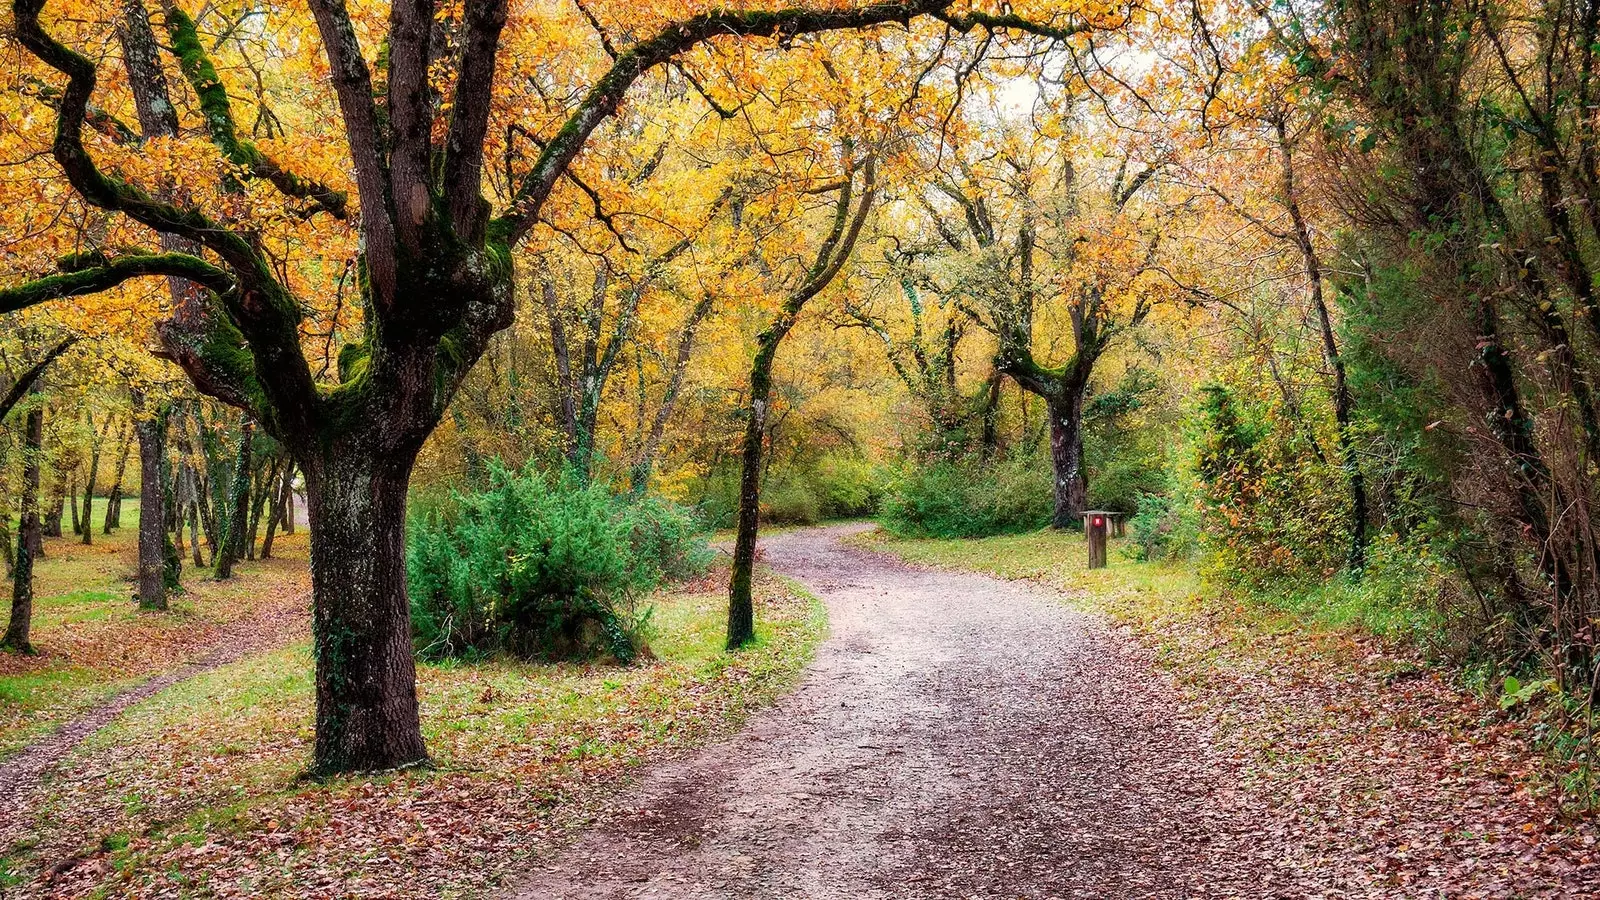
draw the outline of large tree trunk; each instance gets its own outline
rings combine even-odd
[[[24,460],[23,481],[20,500],[21,511],[16,554],[13,569],[13,591],[10,619],[0,645],[27,654],[34,653],[30,640],[33,591],[33,564],[37,547],[41,541],[38,497],[43,426],[43,410],[36,405],[27,412],[24,435]]]
[[[1049,398],[1046,405],[1050,428],[1054,502],[1051,527],[1062,529],[1074,527],[1080,521],[1087,506],[1087,482],[1084,470],[1082,426],[1082,391],[1069,391],[1065,399]]]
[[[326,772],[387,769],[420,763],[427,758],[420,727],[406,579],[404,534],[407,486],[413,459],[374,459],[357,453],[339,452],[337,445],[320,458],[302,459],[311,525],[310,539],[317,680],[316,770]]]
[[[162,475],[167,425],[167,410],[159,410],[152,417],[139,419],[135,425],[138,442],[141,472],[141,500],[138,543],[139,604],[142,609],[163,610],[167,608],[166,548],[168,543],[166,531],[165,494]]]

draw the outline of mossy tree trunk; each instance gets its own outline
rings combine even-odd
[[[37,546],[40,542],[39,490],[43,427],[43,409],[36,404],[28,410],[25,421],[23,447],[24,460],[20,507],[20,524],[12,576],[13,586],[10,618],[0,646],[27,654],[33,653],[31,642],[31,624],[33,593],[33,565]]]
[[[1046,407],[1050,422],[1050,437],[1053,472],[1053,501],[1052,528],[1063,529],[1074,527],[1080,521],[1087,506],[1087,479],[1084,467],[1083,434],[1083,389],[1063,390],[1063,396],[1047,398]]]
[[[751,369],[750,394],[743,444],[736,541],[730,580],[727,646],[732,650],[748,644],[755,636],[752,581],[760,514],[760,488],[763,471],[764,443],[772,389],[772,372],[780,344],[797,322],[807,302],[831,284],[850,256],[873,205],[877,189],[875,159],[869,155],[859,164],[863,187],[852,211],[856,172],[853,162],[840,183],[832,224],[800,286],[789,293],[776,319],[759,335]],[[851,154],[847,146],[845,157],[850,160]]]
[[[378,455],[337,445],[327,453],[306,458],[307,501],[313,526],[310,533],[317,699],[317,767],[330,771],[381,769],[421,762],[427,758],[419,728],[409,604],[406,583],[404,529],[407,485],[414,456]]]
[[[217,560],[214,576],[216,580],[225,580],[233,577],[233,567],[242,557],[245,548],[250,492],[254,423],[247,415],[240,425],[240,440],[227,510],[227,528]]]

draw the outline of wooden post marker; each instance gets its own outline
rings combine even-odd
[[[1089,511],[1084,514],[1085,529],[1089,555],[1088,568],[1093,569],[1107,567],[1107,553],[1108,525],[1115,514],[1105,511]]]

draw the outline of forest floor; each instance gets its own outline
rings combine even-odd
[[[209,570],[186,570],[188,590],[168,614],[140,613],[130,599],[135,553],[131,526],[90,548],[51,538],[39,569],[34,638],[40,657],[0,656],[0,772],[43,759],[0,806],[0,897],[479,897],[567,832],[645,760],[717,739],[792,685],[827,625],[819,603],[767,573],[758,582],[759,641],[740,655],[722,653],[725,568],[654,597],[653,660],[633,666],[493,662],[419,665],[419,694],[434,767],[359,779],[316,781],[303,776],[310,754],[313,685],[306,629],[308,579],[304,533],[280,545],[283,559],[241,565],[238,578],[224,584],[209,580]]]
[[[1527,729],[1423,661],[1360,632],[1203,595],[1191,570],[1112,557],[1111,569],[1085,572],[1081,537],[1046,533],[973,541],[900,541],[855,525],[779,532],[763,537],[764,574],[758,595],[759,644],[740,655],[721,652],[725,569],[656,596],[654,660],[630,667],[496,662],[419,666],[419,691],[434,768],[357,779],[307,780],[312,689],[305,619],[305,536],[282,544],[283,560],[244,564],[236,581],[218,585],[196,570],[172,614],[137,613],[131,601],[132,528],[89,549],[55,539],[39,572],[38,658],[0,656],[0,767],[28,758],[74,720],[97,726],[0,808],[0,897],[207,897],[808,898],[1280,897],[1285,898],[1600,897],[1594,824],[1561,816]]]
[[[526,900],[569,898],[803,898],[1571,897],[1600,895],[1593,827],[1561,819],[1538,787],[1534,752],[1481,703],[1412,659],[1352,632],[1196,602],[1192,572],[1120,561],[1103,572],[1083,572],[1081,536],[1045,534],[971,542],[897,542],[848,526],[788,533],[763,539],[765,563],[803,582],[828,603],[833,633],[801,687],[728,743],[655,768],[568,851],[551,859],[513,894]],[[883,550],[942,568],[902,563]]]

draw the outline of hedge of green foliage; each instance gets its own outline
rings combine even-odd
[[[608,486],[544,474],[530,467],[514,472],[495,462],[490,465],[488,486],[480,492],[457,494],[411,521],[408,542],[408,573],[414,636],[419,653],[430,658],[482,656],[502,652],[525,658],[582,658],[606,652],[621,662],[630,662],[643,650],[651,611],[641,603],[662,581],[701,573],[712,559],[703,535],[687,511],[655,498],[636,499],[614,494]]]
[[[975,456],[929,461],[908,461],[897,475],[883,501],[880,518],[887,529],[903,536],[952,538],[985,536],[1034,530],[1049,524],[1053,505],[1052,478],[1049,460],[1021,454],[1006,458],[985,460]]]
[[[879,468],[859,457],[842,454],[829,454],[808,465],[788,465],[768,471],[761,490],[761,519],[764,525],[810,525],[826,520],[870,516],[876,512],[883,495],[885,476]],[[709,528],[728,528],[734,526],[737,513],[739,474],[738,465],[725,465],[696,480],[689,488],[689,501]]]

